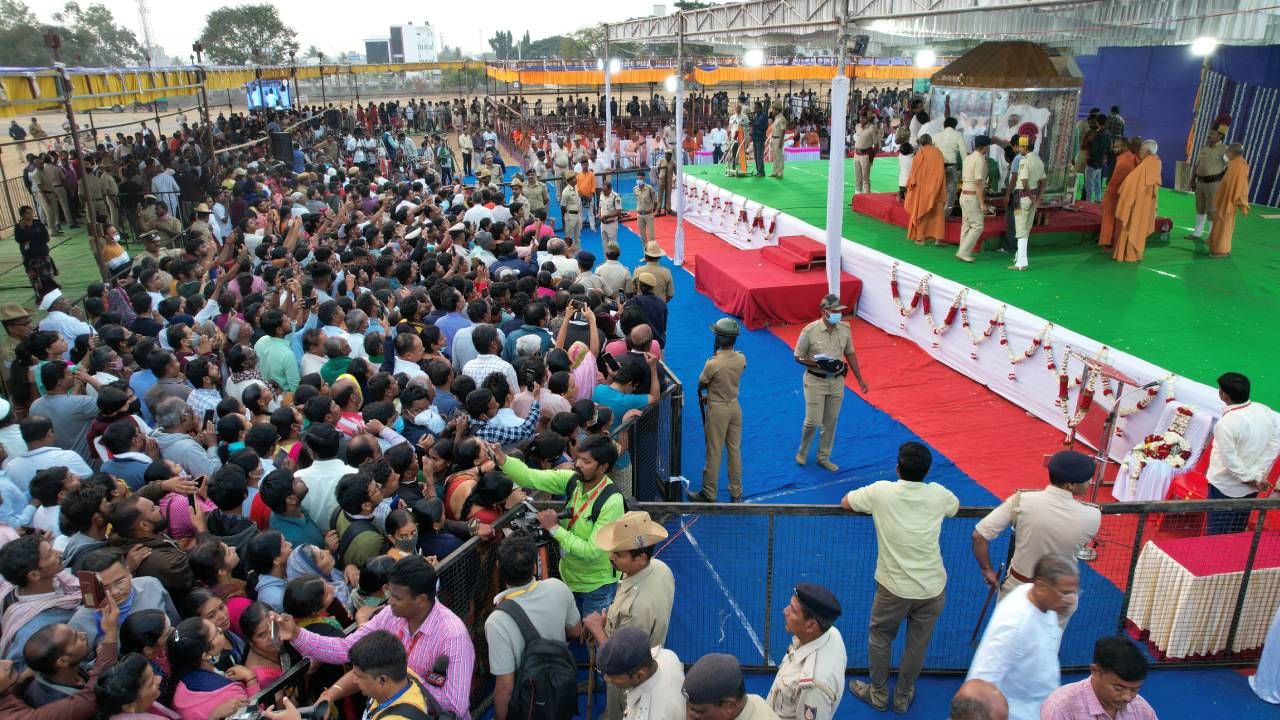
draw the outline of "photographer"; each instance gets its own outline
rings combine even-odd
[[[366,720],[418,720],[429,716],[436,717],[440,715],[439,707],[428,692],[422,678],[408,669],[408,661],[404,647],[394,634],[386,631],[377,631],[368,634],[351,646],[349,654],[353,669],[350,674],[354,683],[354,688],[369,699],[362,717]],[[303,713],[286,696],[283,710],[269,710],[263,714],[269,720],[303,720]]]

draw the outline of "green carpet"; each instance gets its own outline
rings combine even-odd
[[[1142,264],[1117,263],[1096,247],[1096,238],[1073,235],[1032,235],[1030,272],[1009,272],[1010,256],[992,250],[981,254],[977,263],[965,264],[954,260],[954,247],[920,247],[905,239],[905,229],[852,213],[847,203],[852,193],[852,160],[846,165],[844,237],[913,264],[1189,378],[1212,386],[1223,371],[1240,371],[1251,378],[1256,400],[1280,409],[1280,366],[1267,354],[1280,344],[1280,293],[1276,283],[1280,262],[1280,219],[1263,218],[1279,211],[1259,206],[1237,221],[1232,257],[1217,261],[1195,252],[1192,241],[1183,238],[1195,223],[1192,195],[1161,189],[1158,214],[1174,219],[1170,243],[1149,242]],[[788,163],[784,181],[768,177],[725,178],[720,166],[686,166],[685,171],[822,228],[826,226],[827,161]],[[873,164],[873,191],[897,190],[897,158],[879,158]],[[887,292],[885,283],[868,285],[868,292]]]

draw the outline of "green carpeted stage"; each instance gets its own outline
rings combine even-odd
[[[1229,370],[1246,373],[1253,381],[1254,399],[1280,410],[1280,367],[1271,355],[1280,342],[1280,211],[1260,206],[1237,221],[1232,257],[1213,261],[1184,237],[1194,225],[1193,196],[1162,189],[1158,214],[1172,218],[1175,226],[1167,245],[1153,235],[1141,264],[1118,264],[1096,246],[1096,238],[1073,234],[1032,235],[1029,272],[1010,272],[1011,256],[995,251],[995,240],[974,264],[963,264],[954,258],[955,246],[917,246],[906,239],[904,229],[853,213],[849,208],[853,174],[851,159],[846,166],[843,236],[981,292],[1201,383],[1213,386],[1218,375]],[[788,163],[784,178],[724,178],[722,166],[685,166],[686,172],[794,216],[822,229],[826,224],[827,161]],[[897,157],[876,158],[872,171],[874,192],[897,191]],[[863,292],[885,292],[884,288],[870,285]]]

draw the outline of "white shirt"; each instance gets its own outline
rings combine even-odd
[[[57,332],[65,338],[69,349],[63,355],[64,359],[70,360],[70,347],[72,347],[77,336],[86,334],[90,335],[94,334],[93,328],[87,323],[59,310],[54,310],[38,323],[38,330],[48,332]]]
[[[1035,585],[1028,583],[1016,588],[998,604],[973,659],[966,680],[983,679],[995,684],[1009,702],[1009,720],[1038,720],[1041,703],[1060,685],[1060,670],[1058,655],[1062,633],[1056,611],[1042,612],[1029,601],[1028,594]]]
[[[401,373],[405,373],[410,380],[426,374],[417,363],[396,357],[393,368],[393,374]]]
[[[464,213],[463,220],[472,224],[473,227],[478,227],[481,219],[488,219],[492,220],[492,212],[481,204],[476,204],[470,208]]]
[[[711,130],[709,136],[712,145],[725,145],[727,142],[727,133],[724,128],[716,127]]]
[[[653,647],[650,652],[658,665],[657,671],[642,683],[625,691],[625,720],[684,720],[686,716],[685,700],[682,690],[684,679],[683,665],[673,651],[659,647]]]
[[[28,451],[20,455],[10,457],[3,468],[17,487],[29,494],[29,485],[35,474],[41,470],[53,467],[64,466],[82,477],[88,477],[93,471],[78,453],[49,445]]]
[[[302,502],[302,508],[305,513],[318,527],[328,528],[329,519],[337,508],[336,489],[340,480],[344,475],[356,473],[357,469],[345,464],[342,460],[335,458],[326,460],[317,460],[309,467],[296,472],[295,477],[307,485],[308,491]]]
[[[961,162],[966,154],[963,135],[957,129],[944,127],[933,139],[933,143],[942,154],[946,164],[957,164]]]
[[[1249,483],[1263,481],[1280,451],[1280,431],[1277,427],[1274,413],[1265,405],[1251,401],[1236,405],[1228,406],[1214,428],[1207,475],[1208,481],[1222,493],[1230,497],[1243,497],[1259,490]]]
[[[463,369],[463,374],[473,379],[478,385],[482,385],[485,379],[490,375],[496,372],[502,372],[507,379],[509,388],[516,388],[520,386],[512,365],[499,357],[491,354],[481,354],[466,363]]]

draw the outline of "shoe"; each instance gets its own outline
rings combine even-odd
[[[1026,271],[1029,267],[1020,267],[1016,265],[1011,265],[1007,268],[1011,270],[1022,271]]]
[[[702,503],[714,503],[715,500],[707,498],[701,491],[695,492],[687,492],[687,497],[689,502]]]
[[[78,224],[70,224],[68,227],[71,229],[79,229],[81,226]]]
[[[835,472],[839,470],[839,466],[831,461],[823,459],[818,459],[817,464],[822,468],[831,472]]]
[[[914,698],[915,692],[915,688],[911,688],[905,698],[897,692],[895,693],[892,705],[893,711],[897,714],[906,714]]]
[[[807,464],[807,458],[802,453],[797,453],[795,456],[795,461],[797,465],[804,466]]]
[[[1184,235],[1185,239],[1191,239],[1189,240],[1199,241],[1203,239],[1202,236],[1193,232],[1185,236]]]
[[[765,174],[761,172],[759,172],[755,174],[755,177],[765,177]]]
[[[997,251],[1003,253],[1008,254],[1010,251],[1002,247],[997,249]]]
[[[869,683],[857,680],[851,680],[848,686],[851,694],[858,699],[869,705],[876,710],[883,712],[888,709],[888,703],[882,704],[878,704],[874,702],[871,695],[872,687]]]
[[[957,254],[955,257],[962,262],[971,263],[975,262],[975,259],[971,257],[967,257],[963,256]]]

